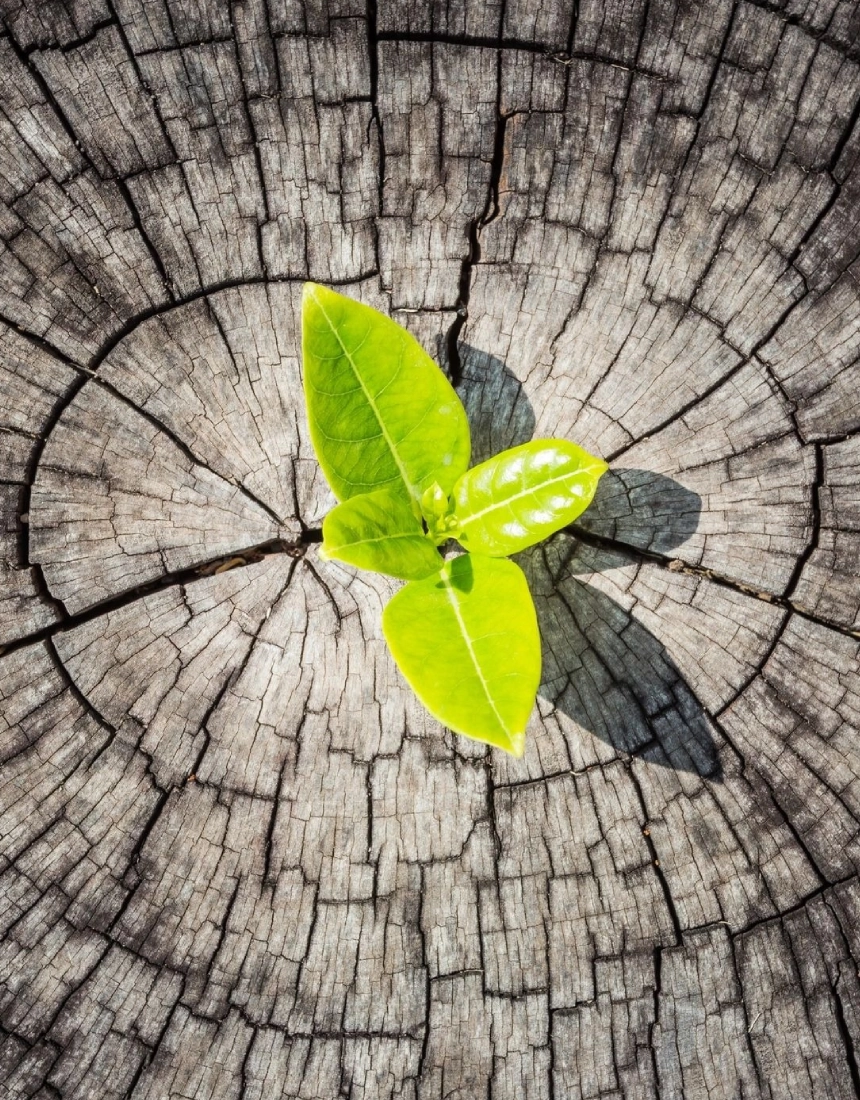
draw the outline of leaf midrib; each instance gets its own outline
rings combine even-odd
[[[418,488],[409,477],[405,468],[397,452],[396,447],[388,431],[373,397],[368,390],[353,358],[343,341],[318,296],[314,293],[316,303],[342,350],[367,401],[377,420],[383,437],[400,472],[401,476],[411,495],[418,497]]]
[[[459,518],[464,526],[494,511],[510,506],[513,502],[534,494],[545,488],[578,476],[581,471],[574,471],[543,481],[537,486],[519,491],[493,503],[482,509],[470,513],[466,516]]]
[[[448,577],[443,577],[443,587],[458,624],[460,632],[484,694],[504,736],[510,739],[510,735],[503,719],[494,702],[473,647],[452,586]]]

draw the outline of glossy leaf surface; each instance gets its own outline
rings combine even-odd
[[[409,583],[390,601],[383,613],[383,632],[398,666],[428,711],[452,730],[498,747],[516,756],[523,755],[526,727],[540,679],[541,655],[536,613],[524,574],[514,563],[469,553],[448,561],[438,575]]]
[[[470,454],[469,430],[464,408],[442,371],[404,328],[377,311],[317,284],[305,283],[302,312],[304,382],[311,437],[320,465],[339,501],[389,486],[416,499],[436,481],[447,494],[467,467]]]
[[[425,534],[409,500],[401,493],[388,488],[351,498],[336,506],[325,518],[323,525],[323,543],[319,554],[324,558],[335,558],[354,566],[383,573],[406,580],[423,578],[440,570],[444,561],[432,542]]]
[[[533,441],[507,451],[471,469],[460,478],[454,488],[455,514],[460,530],[455,536],[467,550],[499,557],[516,553],[542,540],[573,521],[583,512],[592,500],[600,477],[609,468],[603,460],[564,440],[548,439]]]

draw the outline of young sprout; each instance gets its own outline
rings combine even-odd
[[[304,287],[302,310],[304,384],[311,438],[321,467],[339,503],[324,519],[321,555],[407,581],[382,612],[383,633],[399,669],[430,713],[451,729],[521,757],[525,747],[525,731],[540,680],[540,637],[533,603],[523,571],[507,558],[568,525],[588,507],[607,464],[566,440],[542,438],[508,450],[469,470],[470,430],[463,405],[442,371],[405,329],[376,310],[311,282]],[[444,560],[437,547],[455,538],[466,552]]]

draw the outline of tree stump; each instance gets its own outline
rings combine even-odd
[[[2,598],[0,602],[0,1093],[13,1098],[466,1100],[847,1098],[859,1095],[860,989],[860,584],[860,5],[855,0],[438,2],[385,0],[4,0],[0,63]],[[566,436],[612,462],[593,507],[574,528],[520,558],[536,595],[544,647],[544,678],[521,762],[449,733],[427,716],[400,678],[380,637],[380,610],[397,583],[319,560],[314,543],[331,500],[308,441],[300,382],[299,299],[304,279],[331,284],[404,322],[451,373],[472,419],[475,460],[535,436]]]

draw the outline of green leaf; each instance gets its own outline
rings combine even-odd
[[[538,542],[572,522],[587,508],[593,498],[599,479],[609,467],[603,460],[564,440],[547,439],[533,441],[505,452],[471,469],[460,478],[454,488],[455,514],[460,530],[453,535],[469,550],[496,556],[505,556],[516,553]]]
[[[324,558],[335,558],[357,567],[384,573],[406,580],[419,579],[439,571],[444,561],[432,542],[423,531],[410,502],[399,492],[387,488],[352,498],[336,506],[325,518],[323,525],[323,543],[319,555]]]
[[[382,616],[383,632],[399,668],[429,712],[451,729],[521,757],[525,743],[525,730],[540,679],[541,654],[536,614],[524,574],[514,563],[466,553],[449,561],[437,575],[407,584],[388,604]]]
[[[405,493],[418,501],[424,489],[437,482],[447,494],[467,467],[470,454],[469,428],[462,404],[440,369],[406,330],[377,311],[314,283],[304,284],[302,316],[304,383],[312,442],[322,469],[339,501],[383,487],[404,488]]]

